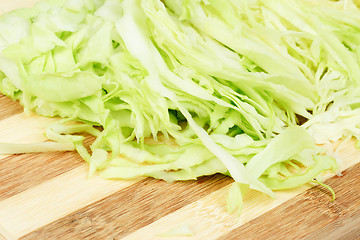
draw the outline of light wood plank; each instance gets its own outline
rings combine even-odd
[[[0,121],[0,143],[32,143],[43,142],[47,140],[44,134],[45,132],[45,127],[59,120],[55,118],[47,118],[39,116],[32,114],[20,113],[7,118]],[[0,159],[3,159],[11,155],[4,155],[0,154]]]
[[[354,240],[360,238],[360,193],[359,189],[360,183],[360,163],[344,171],[344,175],[340,178],[334,177],[326,181],[338,195],[335,201],[329,202],[329,192],[319,187],[315,187],[291,199],[280,206],[241,226],[220,237],[219,240],[236,239],[267,239],[271,240],[286,239],[286,237],[293,239],[307,239],[311,240],[322,239],[345,239]]]
[[[232,182],[231,178],[217,174],[213,176],[202,177],[198,180],[184,181],[169,183],[164,181],[147,178],[122,190],[115,193],[110,196],[76,211],[41,228],[21,238],[21,240],[44,239],[90,239],[119,239],[185,206],[190,204],[227,185]]]
[[[105,180],[97,176],[88,179],[88,169],[86,165],[75,169],[21,193],[0,202],[0,225],[5,230],[1,233],[8,239],[16,239],[39,228],[81,208],[106,197],[113,193],[125,188],[141,179],[127,181],[123,180],[115,181],[111,181]]]
[[[49,118],[43,117],[33,114],[20,113],[7,118],[0,121],[0,142],[13,143],[25,143],[42,142],[48,139],[44,135],[46,127],[55,122],[59,120],[58,118]]]
[[[0,160],[0,201],[13,196],[49,180],[75,168],[86,164],[77,152],[53,152],[49,153],[22,154],[10,156]]]
[[[12,1],[6,0],[0,0],[0,15],[13,10],[20,8],[27,7],[31,7],[35,4],[41,0],[10,0]]]

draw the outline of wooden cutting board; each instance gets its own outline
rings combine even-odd
[[[351,143],[333,147],[344,162],[343,166],[342,177],[333,177],[326,181],[336,192],[337,196],[335,202],[330,202],[331,196],[327,190],[320,187],[304,186],[293,190],[277,192],[277,198],[273,200],[262,194],[251,192],[245,198],[244,210],[240,218],[227,214],[225,199],[231,179],[220,175],[204,177],[196,181],[169,183],[152,179],[139,179],[128,181],[107,181],[97,177],[87,178],[88,167],[75,152],[64,152],[29,154],[6,156],[0,154],[0,238],[9,239],[163,239],[321,239],[355,239],[360,236],[360,163],[360,153]],[[44,141],[43,127],[56,120],[23,113],[20,105],[0,94],[0,142],[19,142],[24,143]],[[194,235],[185,237],[161,237],[162,234],[180,227],[189,227]]]
[[[275,200],[256,192],[251,192],[245,197],[244,210],[240,218],[227,214],[225,199],[231,179],[220,175],[204,177],[196,181],[169,183],[162,181],[146,178],[127,181],[107,181],[97,177],[87,178],[88,167],[75,152],[62,152],[15,155],[10,156],[0,155],[0,239],[165,239],[303,239],[360,239],[360,154],[351,141],[346,143],[335,143],[330,148],[343,162],[341,170],[343,177],[330,177],[325,183],[333,187],[337,197],[335,201],[330,202],[331,194],[323,187],[307,185],[288,191],[279,191]],[[46,140],[43,134],[44,127],[56,120],[23,113],[21,106],[0,94],[0,142],[28,143]],[[14,1],[0,0],[0,13],[24,6],[30,6],[38,0],[20,0]],[[170,231],[175,231],[180,228],[189,228],[194,235],[179,237],[167,237],[161,236]]]

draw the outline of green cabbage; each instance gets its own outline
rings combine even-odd
[[[13,153],[37,151],[43,147],[44,151],[76,149],[84,160],[89,162],[89,175],[97,173],[108,179],[122,179],[146,176],[172,181],[195,179],[201,176],[219,173],[231,176],[235,181],[229,190],[228,203],[229,212],[241,211],[243,194],[250,188],[274,196],[272,190],[292,188],[310,182],[322,172],[337,170],[336,159],[326,155],[316,144],[353,136],[360,140],[360,121],[358,117],[360,104],[360,12],[356,5],[348,1],[327,1],[309,2],[297,0],[231,0],[227,1],[215,0],[44,0],[32,8],[16,10],[0,17],[0,92],[21,102],[25,110],[49,117],[61,116],[63,120],[47,128],[46,136],[55,143],[28,145],[0,144],[0,152]],[[78,133],[87,133],[96,137],[89,153],[83,144],[84,136]]]

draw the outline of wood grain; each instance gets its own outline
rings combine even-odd
[[[178,238],[181,239],[193,240],[198,239],[216,239],[248,222],[285,203],[299,194],[311,188],[311,185],[304,185],[299,188],[276,192],[277,198],[272,199],[265,195],[251,190],[244,198],[244,209],[239,219],[233,215],[229,215],[226,211],[226,204],[225,200],[227,192],[227,187],[222,188],[195,202],[182,208],[177,211],[162,218],[155,222],[132,233],[123,239],[164,239],[163,237],[159,237],[158,234],[169,230],[174,226],[186,224],[190,225],[194,233],[194,237]],[[353,166],[355,159],[360,159],[360,153],[350,143],[342,145],[327,146],[331,149],[336,149],[336,154],[343,157],[343,170]],[[297,216],[292,216],[290,221],[297,222]],[[330,175],[325,177],[331,177]]]
[[[88,170],[87,166],[83,165],[51,179],[41,184],[35,186],[29,189],[4,200],[0,201],[0,229],[3,229],[2,234],[9,239],[16,239],[69,214],[102,199],[135,183],[141,179],[129,181],[107,181],[97,176],[88,178]]]
[[[16,114],[9,117],[0,121],[0,142],[15,143],[27,143],[42,142],[47,140],[44,134],[46,127],[55,122],[59,120],[57,119],[47,118],[34,115],[36,114],[31,114],[19,113],[21,114]],[[1,108],[6,108],[9,106],[0,104]],[[0,159],[6,157],[6,155],[0,155]]]
[[[74,152],[58,152],[52,154],[44,153],[26,154],[10,156],[0,160],[0,201],[10,197],[62,174],[75,168],[83,164],[83,160],[78,157]]]
[[[19,114],[19,113],[23,112],[23,107],[16,101],[14,101],[0,93],[0,103],[4,106],[8,106],[6,107],[0,107],[0,120],[4,119],[15,114]]]
[[[204,177],[196,181],[169,183],[163,181],[151,179],[146,179],[128,187],[106,198],[70,214],[67,216],[45,226],[25,236],[20,239],[35,239],[44,238],[48,239],[52,238],[57,239],[80,239],[91,238],[98,239],[102,238],[111,239],[119,239],[138,229],[142,228],[163,217],[231,183],[230,178],[219,175],[208,177]]]
[[[245,224],[218,239],[286,239],[289,235],[294,239],[360,239],[360,193],[359,189],[360,183],[360,164],[358,164],[344,171],[340,181],[339,177],[334,177],[324,182],[333,188],[337,195],[336,201],[330,202],[331,197],[329,192],[317,186],[302,193],[276,208]]]

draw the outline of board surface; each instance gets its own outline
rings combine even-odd
[[[244,201],[244,210],[240,218],[227,214],[225,199],[231,179],[221,175],[203,177],[197,181],[169,183],[162,181],[146,178],[127,181],[107,181],[97,177],[87,178],[88,167],[75,152],[63,152],[11,155],[0,155],[0,239],[169,239],[356,239],[360,237],[360,151],[355,149],[352,141],[342,143],[334,143],[329,149],[343,161],[342,170],[342,177],[331,176],[325,183],[330,185],[336,193],[337,199],[331,203],[331,193],[323,187],[307,185],[288,191],[279,191],[275,200],[256,192],[249,192]],[[44,127],[56,120],[23,113],[22,107],[17,103],[0,94],[0,142],[27,143],[45,141],[43,133]],[[31,6],[36,0],[22,0],[12,1],[0,0],[0,12],[6,12],[16,8]],[[190,228],[193,236],[165,237],[161,235],[179,228]]]

